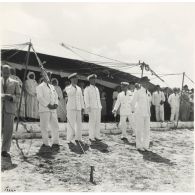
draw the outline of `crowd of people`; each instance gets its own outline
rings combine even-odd
[[[40,126],[43,142],[40,151],[48,152],[52,149],[58,151],[59,149],[59,121],[67,121],[67,140],[69,144],[78,142],[82,140],[81,125],[86,115],[88,116],[89,128],[89,140],[92,142],[101,141],[100,130],[100,125],[101,119],[104,119],[106,112],[106,93],[102,87],[97,88],[96,83],[97,75],[92,74],[87,77],[89,84],[87,87],[81,81],[78,86],[78,76],[76,72],[68,76],[69,81],[65,83],[65,88],[63,91],[59,86],[57,78],[52,78],[52,73],[43,71],[41,78],[37,84],[34,72],[29,71],[23,86],[19,77],[16,76],[14,69],[5,64],[2,68],[2,79],[1,77],[2,87],[1,95],[2,103],[2,136],[3,140],[2,145],[2,157],[10,156],[8,152],[10,149],[14,123],[14,119],[19,106],[21,106],[19,115],[30,120],[40,120]],[[149,78],[143,76],[138,83],[130,82],[122,82],[113,93],[113,108],[112,112],[116,119],[120,121],[120,127],[122,131],[122,140],[127,140],[127,119],[136,139],[136,148],[139,150],[148,150],[150,137],[150,122],[152,117],[155,117],[155,120],[162,122],[166,120],[175,121],[186,121],[193,120],[194,116],[193,103],[194,105],[194,93],[193,89],[189,90],[186,84],[181,92],[178,88],[171,89],[167,88],[162,89],[158,84],[152,94],[148,89]],[[52,147],[50,147],[48,134],[49,124],[51,128],[52,138]],[[22,85],[24,88],[24,92],[21,98]]]
[[[155,85],[155,89],[151,94],[150,106],[151,114],[151,121],[163,122],[166,121],[194,121],[194,89],[189,90],[188,86],[184,85],[183,89],[181,92],[180,88],[173,88],[173,89],[166,87],[167,88],[162,88],[161,89],[159,85]],[[136,90],[140,87],[138,83],[137,83],[132,82],[128,83],[128,89],[133,92],[138,91]],[[113,93],[113,108],[114,106],[116,101],[119,93],[121,92],[121,87],[117,86]],[[120,116],[119,109],[117,112],[117,117],[119,118]]]

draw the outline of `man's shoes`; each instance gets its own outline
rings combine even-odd
[[[138,151],[144,152],[146,150],[143,148],[137,148]]]
[[[121,140],[125,141],[129,140],[125,137],[121,137]]]
[[[51,154],[52,152],[52,150],[50,146],[43,144],[40,149],[39,152],[41,154]]]
[[[70,142],[69,140],[69,144],[73,144],[76,145],[76,141],[75,140],[71,140]]]
[[[96,141],[102,141],[102,139],[100,138],[95,138]]]
[[[95,142],[97,140],[93,139],[89,139],[91,143],[92,142]]]
[[[3,157],[11,158],[10,154],[8,152],[4,151],[2,151],[1,154],[2,158]]]
[[[149,148],[143,148],[145,152],[146,150],[147,152],[150,151]]]
[[[57,152],[61,149],[60,148],[59,144],[53,144],[51,148],[53,152],[54,151]]]

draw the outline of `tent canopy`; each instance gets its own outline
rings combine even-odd
[[[53,70],[59,72],[61,76],[65,73],[69,73],[78,72],[78,74],[83,76],[86,77],[90,74],[93,73],[97,74],[98,78],[98,79],[112,83],[116,84],[120,84],[120,82],[124,81],[131,82],[129,81],[139,82],[139,78],[128,73],[112,68],[111,68],[93,63],[91,63],[75,59],[72,59],[55,56],[39,53],[37,53],[41,61],[43,62],[45,61],[44,67],[49,70]],[[3,49],[5,50],[1,50],[1,59],[3,62],[20,64],[24,66],[27,53],[27,52],[22,50],[8,49]],[[29,66],[31,67],[35,67],[39,68],[39,66],[36,58],[34,53],[30,52]],[[149,83],[149,89],[153,89],[154,87],[153,83]],[[67,74],[65,74],[64,77],[67,77]]]

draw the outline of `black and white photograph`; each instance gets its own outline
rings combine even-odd
[[[194,192],[194,97],[195,37],[195,2],[145,2],[117,1],[39,2],[11,2],[1,1],[0,6],[1,105],[1,192]]]

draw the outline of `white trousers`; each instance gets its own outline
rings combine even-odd
[[[59,144],[59,127],[58,123],[57,114],[56,112],[41,112],[40,114],[39,112],[40,118],[40,125],[43,142],[43,144],[48,145],[49,145],[49,141],[48,132],[49,127],[50,127],[52,138],[52,143],[55,144]]]
[[[92,139],[96,138],[100,138],[100,130],[101,114],[101,109],[91,109],[91,111],[89,113],[89,138]]]
[[[126,115],[120,115],[120,127],[122,131],[122,135],[123,137],[127,137],[127,123],[126,121],[128,117],[129,123],[130,125],[133,130],[135,131],[135,124],[134,117],[135,119],[133,112],[132,114]]]
[[[161,106],[155,106],[156,122],[157,120],[157,122],[160,121],[164,121],[164,105],[159,105]]]
[[[150,117],[148,116],[144,117],[142,116],[136,115],[136,148],[140,149],[144,149],[143,148],[147,149],[149,148],[150,138]]]
[[[174,107],[176,106],[172,107],[171,108],[171,114],[170,121],[175,121],[173,120],[177,121],[179,116],[179,107]]]
[[[82,121],[81,114],[81,110],[67,110],[67,141],[70,141],[74,139],[77,140],[81,140],[81,131]]]

